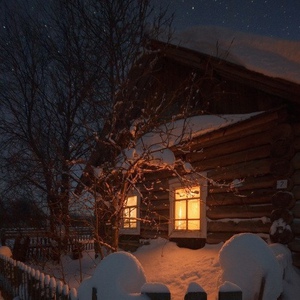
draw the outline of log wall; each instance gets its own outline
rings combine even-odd
[[[294,171],[291,177],[292,186],[291,191],[295,199],[295,204],[291,210],[293,214],[294,219],[291,225],[294,235],[294,239],[289,243],[289,247],[293,252],[293,261],[296,266],[300,267],[300,122],[292,125],[293,130],[294,134],[294,145],[295,153],[292,159],[292,164]]]
[[[274,115],[268,115],[264,118],[246,122],[234,127],[200,137],[189,146],[190,151],[186,153],[184,159],[192,164],[197,172],[206,172],[209,179],[207,201],[207,243],[218,243],[226,240],[235,234],[245,232],[257,233],[267,240],[271,235],[271,240],[286,243],[288,242],[290,248],[293,252],[295,265],[300,266],[300,124],[290,124],[287,118],[277,111]],[[163,171],[145,177],[144,185],[141,189],[143,196],[141,218],[146,220],[141,225],[141,238],[168,237],[169,213],[169,180],[176,175],[169,171]],[[285,232],[279,236],[276,228],[275,233],[270,232],[271,226],[281,217],[292,229],[294,235],[293,239],[289,232]],[[236,179],[240,180],[242,184],[236,188],[230,185]],[[278,187],[278,182],[283,180],[286,185]]]

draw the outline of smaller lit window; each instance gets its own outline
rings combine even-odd
[[[139,217],[139,210],[138,212],[139,206],[139,198],[137,195],[133,195],[128,197],[125,203],[125,207],[123,211],[122,226],[120,232],[123,234],[139,234],[140,226],[138,219]]]
[[[129,229],[132,228],[137,228],[137,196],[131,196],[127,198],[127,201],[125,209],[124,207],[123,216],[123,228]]]

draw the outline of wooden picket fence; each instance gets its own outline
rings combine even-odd
[[[33,300],[37,299],[42,300],[77,300],[77,293],[76,289],[70,289],[68,285],[64,284],[60,281],[28,266],[23,263],[4,256],[0,255],[0,286],[3,296],[9,299],[19,296],[23,300]]]
[[[20,229],[2,229],[1,235],[4,241],[4,235],[7,244],[12,250],[20,238],[23,239],[22,243],[16,248],[22,252],[22,260],[19,255],[15,255],[14,259],[25,261],[29,261],[33,259],[36,261],[46,261],[52,258],[53,246],[53,242],[49,236],[48,231],[41,229],[40,230],[33,228],[24,228]],[[81,251],[94,249],[94,242],[90,228],[84,227],[71,227],[70,230],[70,236],[68,240],[67,250],[70,254],[74,249],[79,247]],[[26,243],[23,242],[26,240]]]

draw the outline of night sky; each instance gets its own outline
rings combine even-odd
[[[177,30],[199,25],[210,25],[226,27],[245,32],[282,38],[285,39],[300,40],[300,0],[153,0],[157,3],[169,4],[169,9],[175,13],[174,25]]]

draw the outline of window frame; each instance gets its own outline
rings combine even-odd
[[[187,187],[179,178],[171,179],[169,182],[169,188],[170,186],[169,192],[170,210],[169,235],[170,238],[207,238],[207,230],[206,209],[207,187],[207,182],[205,174],[202,172],[203,178],[195,178],[192,175],[183,177],[185,178],[191,187],[198,186],[200,187],[200,230],[187,230],[189,229],[181,230],[175,230],[175,190],[180,189]]]
[[[137,193],[131,193],[127,195],[126,200],[126,204],[129,197],[137,197],[137,205],[135,206],[129,206],[125,205],[122,214],[122,221],[119,233],[123,235],[139,235],[140,233],[140,195]],[[123,225],[123,214],[125,209],[129,207],[136,207],[136,227],[134,228],[124,228]]]

